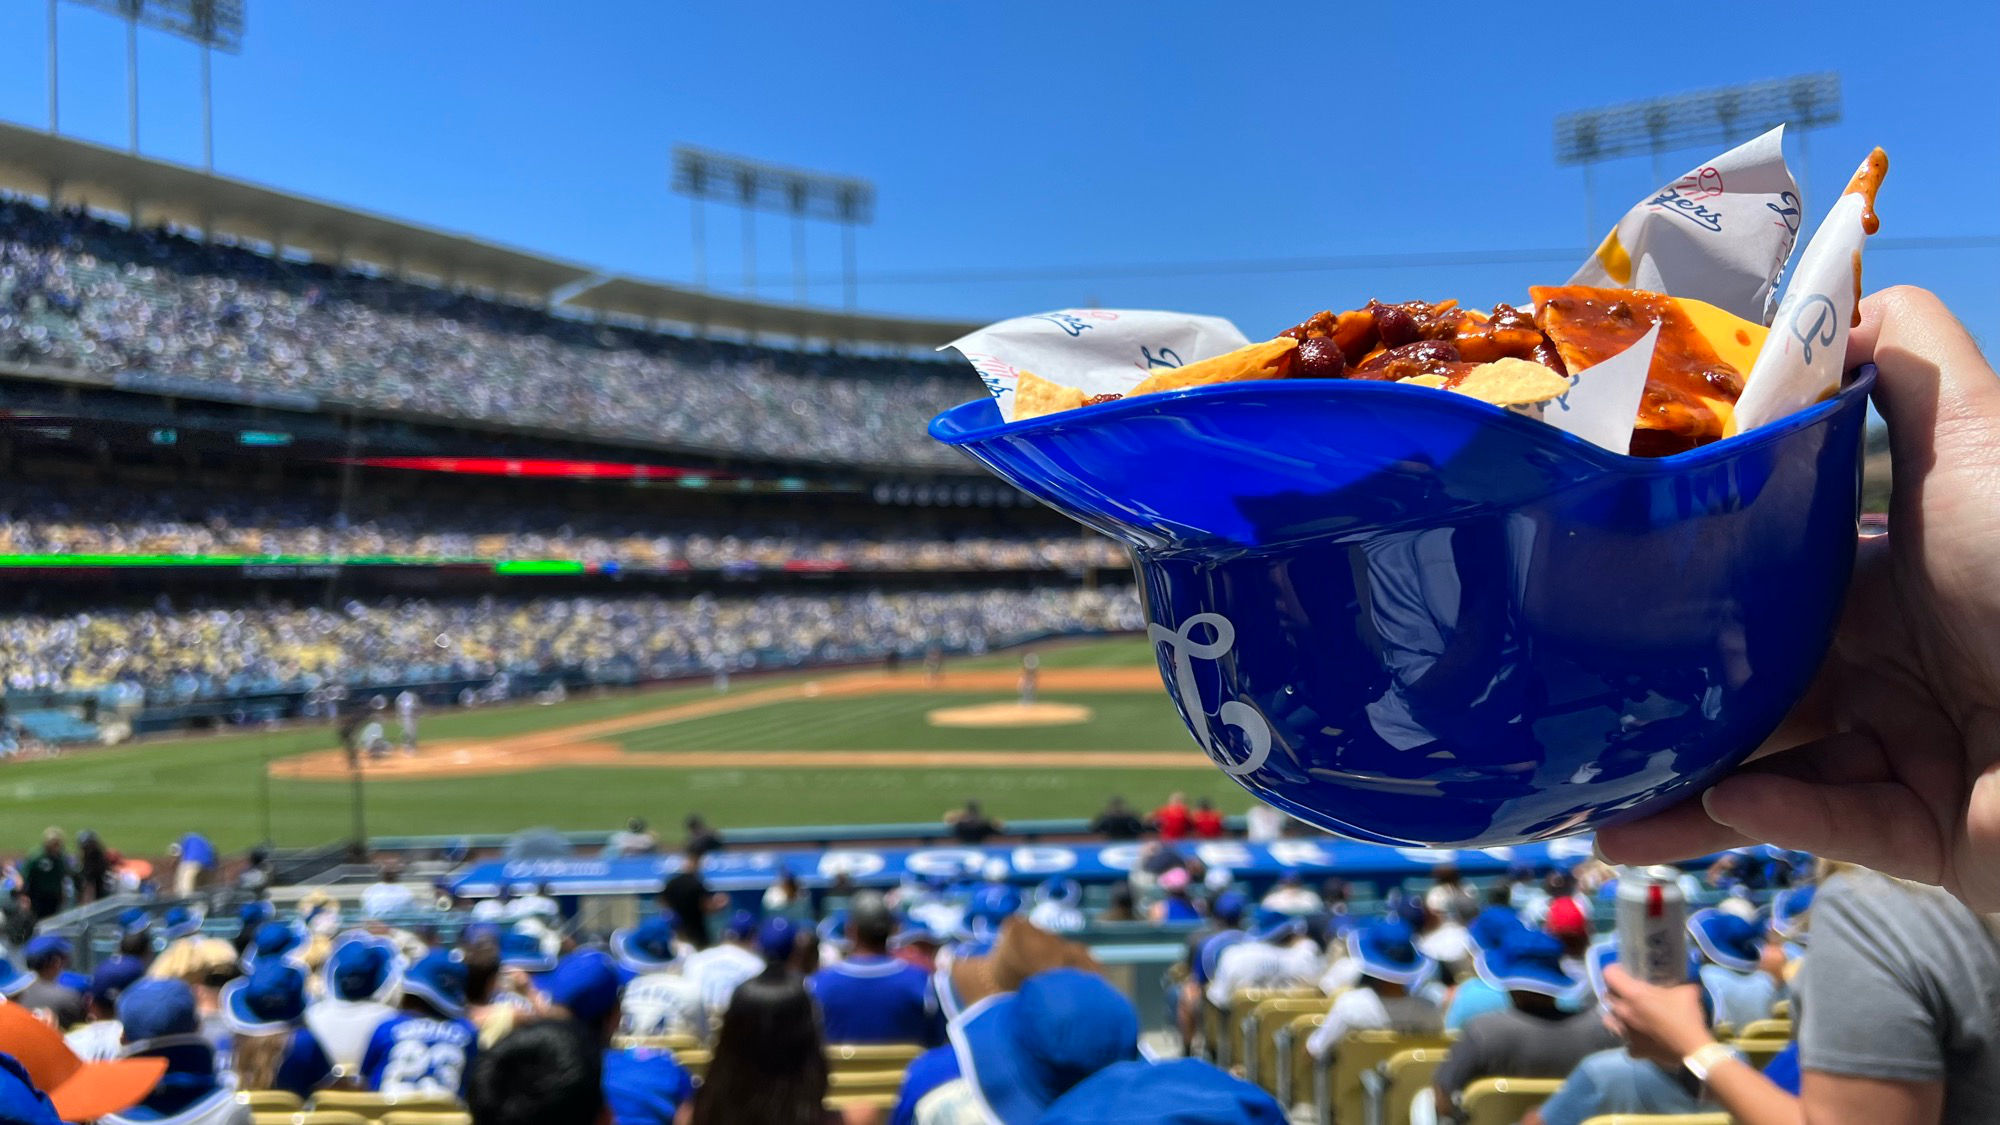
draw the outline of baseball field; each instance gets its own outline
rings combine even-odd
[[[1202,756],[1172,710],[1144,641],[1124,638],[1042,648],[1037,707],[1018,703],[1019,653],[949,662],[937,684],[910,663],[899,671],[835,670],[739,680],[725,693],[708,684],[611,693],[544,706],[531,704],[426,714],[419,752],[368,763],[361,786],[366,831],[373,836],[505,832],[531,826],[608,830],[643,815],[671,838],[685,814],[698,811],[719,826],[931,821],[971,796],[999,819],[1089,815],[1114,792],[1148,808],[1174,789],[1213,794],[1227,812],[1248,803]],[[345,838],[352,832],[355,785],[330,726],[304,727],[73,751],[58,759],[0,763],[0,853],[29,845],[45,825],[96,829],[114,848],[153,855],[181,833],[197,827],[227,849],[269,837],[282,846],[304,846]]]

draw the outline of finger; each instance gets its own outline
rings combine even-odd
[[[1895,463],[1927,468],[1941,430],[1972,424],[1982,432],[2000,406],[2000,385],[1973,339],[1938,298],[1926,290],[1900,286],[1872,295],[1863,302],[1863,324],[1850,335],[1849,360],[1877,363],[1879,373],[1874,393],[1877,405],[1887,424]]]
[[[1830,858],[1849,861],[1887,873],[1935,883],[1943,868],[1944,838],[1930,810],[1908,786],[1892,781],[1828,783],[1751,770],[1725,779],[1705,794],[1702,801],[1712,819],[1749,837]]]
[[[1756,843],[1735,829],[1715,821],[1703,807],[1699,799],[1691,798],[1644,819],[1606,827],[1599,830],[1596,837],[1597,849],[1609,863],[1628,865],[1646,865],[1672,862]]]

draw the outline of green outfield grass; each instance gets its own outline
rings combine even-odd
[[[1189,750],[1188,768],[1041,770],[968,768],[676,769],[653,766],[564,768],[522,774],[367,782],[364,805],[370,834],[503,832],[538,824],[568,829],[613,828],[636,814],[670,827],[696,810],[720,825],[822,824],[930,820],[967,797],[978,797],[1000,818],[1089,815],[1114,791],[1145,806],[1177,788],[1213,793],[1229,808],[1244,803],[1222,776],[1202,762],[1164,694],[1065,693],[1048,696],[1092,707],[1092,722],[1066,728],[944,729],[925,724],[929,709],[994,701],[996,694],[951,691],[947,691],[781,702],[629,732],[611,739],[633,752],[752,749],[813,750]],[[61,759],[0,764],[0,855],[27,848],[45,825],[96,829],[114,846],[139,855],[157,854],[177,835],[197,826],[228,849],[265,838],[265,763],[335,745],[330,728],[314,727],[75,752]],[[626,715],[715,696],[703,685],[625,693],[545,707],[526,706],[427,715],[422,729],[426,741],[515,735]],[[346,781],[269,780],[269,833],[282,846],[310,845],[347,837],[352,825],[352,788]],[[1044,668],[1135,666],[1152,662],[1143,641],[1118,639],[1047,648],[1040,652]],[[953,662],[953,668],[1015,667],[1018,655]],[[803,675],[738,683],[739,692],[808,677]]]

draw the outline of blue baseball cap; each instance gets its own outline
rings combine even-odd
[[[1219,895],[1212,901],[1210,911],[1213,917],[1226,925],[1234,926],[1239,924],[1248,906],[1246,897],[1237,891],[1227,891]]]
[[[724,936],[730,940],[739,940],[749,938],[755,934],[758,924],[758,917],[755,912],[745,909],[737,909],[730,914],[724,926]]]
[[[1299,917],[1260,907],[1253,916],[1250,931],[1251,939],[1262,942],[1275,942],[1306,932],[1305,922]]]
[[[1083,1080],[1112,1064],[1138,1058],[1139,1017],[1129,1000],[1097,975],[1076,969],[1057,969],[1030,976],[1015,993],[991,996],[968,1008],[948,1028],[960,1069],[991,1118],[1005,1125],[1032,1125],[1051,1104]]]
[[[241,965],[246,972],[254,971],[256,965],[260,959],[279,958],[289,954],[307,942],[308,937],[303,928],[294,922],[267,921],[260,925],[250,943],[241,956]]]
[[[1543,932],[1524,929],[1506,936],[1497,948],[1483,951],[1475,957],[1475,970],[1488,984],[1503,991],[1522,991],[1555,998],[1569,997],[1577,993],[1582,983],[1563,967],[1564,947],[1558,939]]]
[[[142,907],[132,907],[118,913],[116,921],[121,934],[128,935],[147,932],[153,925],[152,915]]]
[[[672,913],[661,913],[634,926],[614,931],[610,939],[610,948],[620,965],[634,973],[645,974],[666,970],[676,962],[679,956],[676,946],[676,920]]]
[[[924,945],[941,946],[944,940],[924,921],[905,916],[900,919],[898,927],[889,940],[889,948],[899,949],[914,945]]]
[[[0,955],[0,997],[12,997],[36,981],[37,977],[16,965],[6,957]]]
[[[1192,1059],[1179,1059],[1160,1063],[1120,1062],[1101,1070],[1062,1096],[1038,1120],[1038,1125],[1289,1125],[1286,1113],[1270,1094],[1205,1062]]]
[[[554,968],[556,961],[555,956],[547,951],[540,938],[533,934],[516,931],[508,931],[501,936],[499,943],[501,962],[505,967],[518,968],[530,973],[545,973]]]
[[[120,994],[145,975],[147,967],[144,962],[135,957],[120,955],[109,958],[100,964],[92,974],[88,990],[91,996],[102,1002],[115,1002]]]
[[[206,909],[199,905],[178,904],[166,910],[161,919],[161,938],[169,942],[198,934],[206,917]]]
[[[447,1019],[461,1019],[465,1014],[465,958],[455,949],[434,949],[403,972],[403,993],[423,1001]]]
[[[192,988],[178,979],[157,979],[147,978],[127,987],[116,1002],[116,1013],[123,1027],[123,1040],[128,1044],[170,1036],[196,1034],[201,1024]]]
[[[583,950],[564,958],[543,983],[543,990],[551,1003],[565,1007],[579,1023],[593,1026],[619,1007],[620,981],[613,960],[601,951]]]
[[[756,941],[759,952],[767,962],[783,962],[791,957],[801,936],[801,928],[789,918],[774,915],[763,920],[758,929]]]
[[[21,1064],[12,1055],[0,1053],[0,1125],[64,1125],[49,1097],[36,1087]]]
[[[1475,952],[1498,948],[1509,934],[1527,928],[1516,912],[1509,907],[1495,904],[1484,907],[1467,926],[1467,934]]]
[[[74,960],[74,947],[67,938],[52,933],[32,937],[23,947],[22,953],[24,962],[32,968],[51,956],[60,956],[68,960]]]
[[[261,960],[253,972],[226,984],[221,991],[219,1001],[224,1022],[237,1034],[256,1036],[278,1034],[298,1026],[306,1010],[306,982],[309,970],[302,962],[280,957],[268,956]]]
[[[1816,886],[1808,885],[1787,888],[1777,893],[1772,900],[1770,925],[1782,938],[1803,943],[1806,939],[1806,921],[1815,896]]]
[[[253,900],[243,904],[238,911],[239,925],[246,927],[258,925],[274,916],[274,909],[272,904],[264,900]]]
[[[324,990],[330,998],[348,1001],[385,1000],[401,982],[403,959],[396,945],[387,938],[357,931],[342,936],[335,942],[322,969]]]
[[[1689,935],[1704,956],[1717,965],[1741,973],[1754,972],[1758,967],[1762,944],[1759,927],[1744,918],[1715,908],[1706,908],[1692,913],[1687,922]]]
[[[1436,962],[1419,951],[1414,944],[1414,936],[1408,926],[1398,919],[1387,919],[1351,930],[1347,934],[1348,951],[1366,975],[1412,989],[1430,977],[1436,968]]]

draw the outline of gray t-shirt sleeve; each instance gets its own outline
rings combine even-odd
[[[1481,1016],[1467,1023],[1434,1074],[1434,1086],[1455,1094],[1481,1075],[1478,1067],[1483,1060],[1485,1036],[1481,1024],[1486,1021],[1486,1016]]]
[[[1964,955],[1933,926],[1926,925],[1922,901],[1876,875],[1842,875],[1828,881],[1812,906],[1809,948],[1801,970],[1800,1057],[1802,1068],[1843,1076],[1902,1081],[1937,1081],[1947,1076],[1940,1031],[1945,1019],[1938,983],[1927,969]]]

